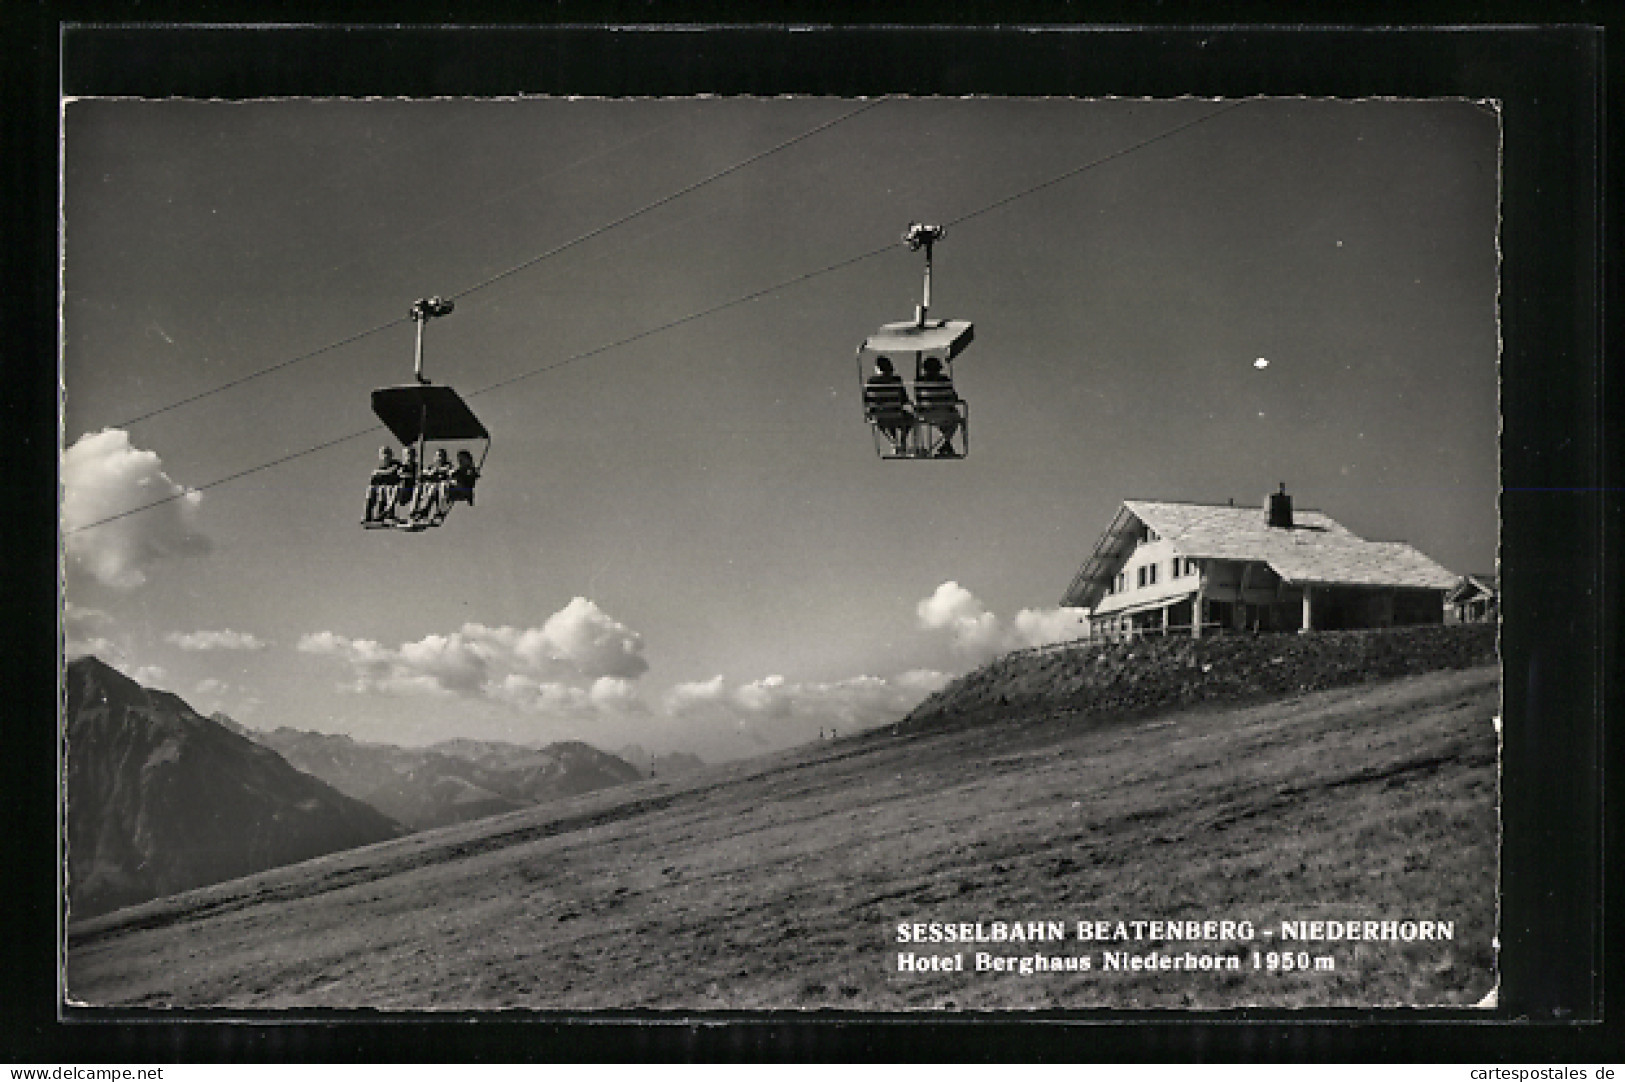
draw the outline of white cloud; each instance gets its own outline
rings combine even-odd
[[[346,690],[366,694],[453,696],[488,699],[530,712],[564,714],[579,719],[607,713],[635,713],[644,709],[632,680],[648,670],[641,635],[610,617],[590,600],[579,597],[536,627],[523,629],[468,623],[448,634],[434,634],[392,647],[327,631],[303,635],[296,646],[302,652],[340,659],[351,668]]]
[[[221,712],[237,721],[253,716],[264,703],[261,699],[248,693],[241,687],[212,677],[197,681],[188,700],[193,708],[206,715]]]
[[[1062,607],[1042,610],[1024,609],[1018,612],[1014,620],[1014,634],[1020,645],[1035,646],[1074,640],[1084,636],[1086,629],[1086,618],[1084,610],[1077,608]]]
[[[93,637],[86,639],[70,639],[65,644],[64,656],[75,657],[91,655],[109,663],[121,655],[122,649],[118,644],[104,637]]]
[[[126,661],[108,662],[117,670],[144,687],[159,688],[168,680],[168,673],[163,667],[154,665],[136,665]]]
[[[186,633],[172,633],[166,636],[166,640],[187,651],[229,650],[234,651],[258,651],[266,648],[267,643],[252,634],[225,629],[216,631],[202,630]]]
[[[63,624],[65,633],[71,637],[85,637],[110,626],[112,618],[105,612],[66,601],[63,610]]]
[[[595,711],[589,690],[554,681],[542,681],[519,674],[509,674],[500,681],[487,684],[482,690],[487,697],[530,713],[580,720]]]
[[[1084,634],[1083,610],[1071,608],[1022,609],[1007,626],[974,595],[956,582],[950,581],[941,584],[932,595],[916,604],[916,613],[923,629],[947,632],[955,649],[975,662],[983,662],[1008,651],[1078,638]]]
[[[736,728],[756,730],[773,737],[773,743],[793,742],[788,737],[803,738],[818,728],[831,724],[853,732],[900,719],[928,694],[947,681],[945,674],[913,671],[891,679],[862,675],[831,683],[791,683],[780,675],[772,675],[750,682],[732,685],[721,676],[677,685],[665,697],[664,708],[673,718],[733,723]]]
[[[541,629],[542,636],[553,648],[555,658],[571,662],[584,675],[595,677],[608,676],[633,679],[647,671],[649,665],[642,655],[642,636],[606,615],[593,601],[577,596],[563,609],[549,617]]]
[[[93,654],[107,662],[124,652],[115,642],[100,633],[111,626],[113,619],[106,613],[68,601],[63,605],[62,624],[65,656],[73,657]]]
[[[646,710],[635,684],[630,680],[621,677],[603,676],[594,681],[588,690],[589,699],[597,709],[619,713],[641,713]]]
[[[163,559],[203,554],[209,550],[209,542],[195,527],[195,515],[202,493],[185,489],[166,475],[157,454],[132,447],[127,433],[117,429],[84,435],[62,454],[62,522],[65,552],[70,570],[86,573],[99,583],[127,592],[143,585],[152,566]],[[155,503],[154,507],[118,518],[111,517]]]
[[[892,682],[898,687],[917,695],[922,699],[926,696],[944,687],[953,678],[948,674],[934,670],[909,670],[893,678]]]
[[[956,649],[975,659],[983,660],[1003,651],[1006,635],[996,616],[987,610],[981,601],[955,581],[948,581],[941,584],[930,597],[919,602],[916,607],[917,616],[923,628],[948,632]]]

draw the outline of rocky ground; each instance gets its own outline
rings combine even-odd
[[[926,700],[903,721],[898,732],[980,723],[1003,716],[1111,716],[1197,703],[1238,702],[1364,683],[1375,680],[1493,663],[1496,656],[1496,626],[1474,624],[1315,633],[1152,638],[1120,643],[1086,643],[1019,652],[997,660],[956,681]]]

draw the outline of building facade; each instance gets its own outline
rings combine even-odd
[[[1448,619],[1458,623],[1481,622],[1495,622],[1499,613],[1499,589],[1497,576],[1488,574],[1469,574],[1462,576],[1446,598]]]
[[[1090,635],[1112,638],[1170,634],[1199,635],[1233,631],[1286,631],[1370,628],[1444,622],[1446,596],[1459,578],[1406,543],[1365,541],[1319,511],[1294,512],[1284,486],[1260,507],[1126,500],[1060,602],[1088,611]]]

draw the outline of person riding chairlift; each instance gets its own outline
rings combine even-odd
[[[413,524],[417,526],[438,525],[449,515],[452,503],[463,502],[473,505],[475,485],[480,475],[470,451],[459,449],[457,466],[452,466],[444,449],[437,449],[435,461],[424,471],[419,499],[412,513]]]
[[[935,357],[928,357],[924,360],[922,370],[915,383],[917,402],[916,411],[919,419],[937,428],[942,435],[934,457],[955,458],[960,454],[952,446],[953,437],[959,430],[961,421],[957,407],[960,400],[949,377],[942,371],[942,361]]]
[[[393,511],[397,504],[399,487],[402,479],[402,466],[394,457],[393,449],[387,445],[379,448],[379,464],[374,470],[370,478],[363,524],[381,523],[394,520]]]
[[[420,471],[416,448],[410,444],[404,448],[400,471],[400,482],[397,488],[395,507],[409,511],[414,505]]]
[[[908,454],[908,439],[915,419],[909,408],[911,404],[902,379],[896,374],[889,358],[882,356],[875,360],[875,373],[865,382],[864,401],[867,416],[888,439],[898,455]]]

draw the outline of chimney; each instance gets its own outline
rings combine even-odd
[[[1279,493],[1270,494],[1267,498],[1266,509],[1266,525],[1271,528],[1293,529],[1293,521],[1291,497],[1285,492],[1285,482],[1281,482]]]

